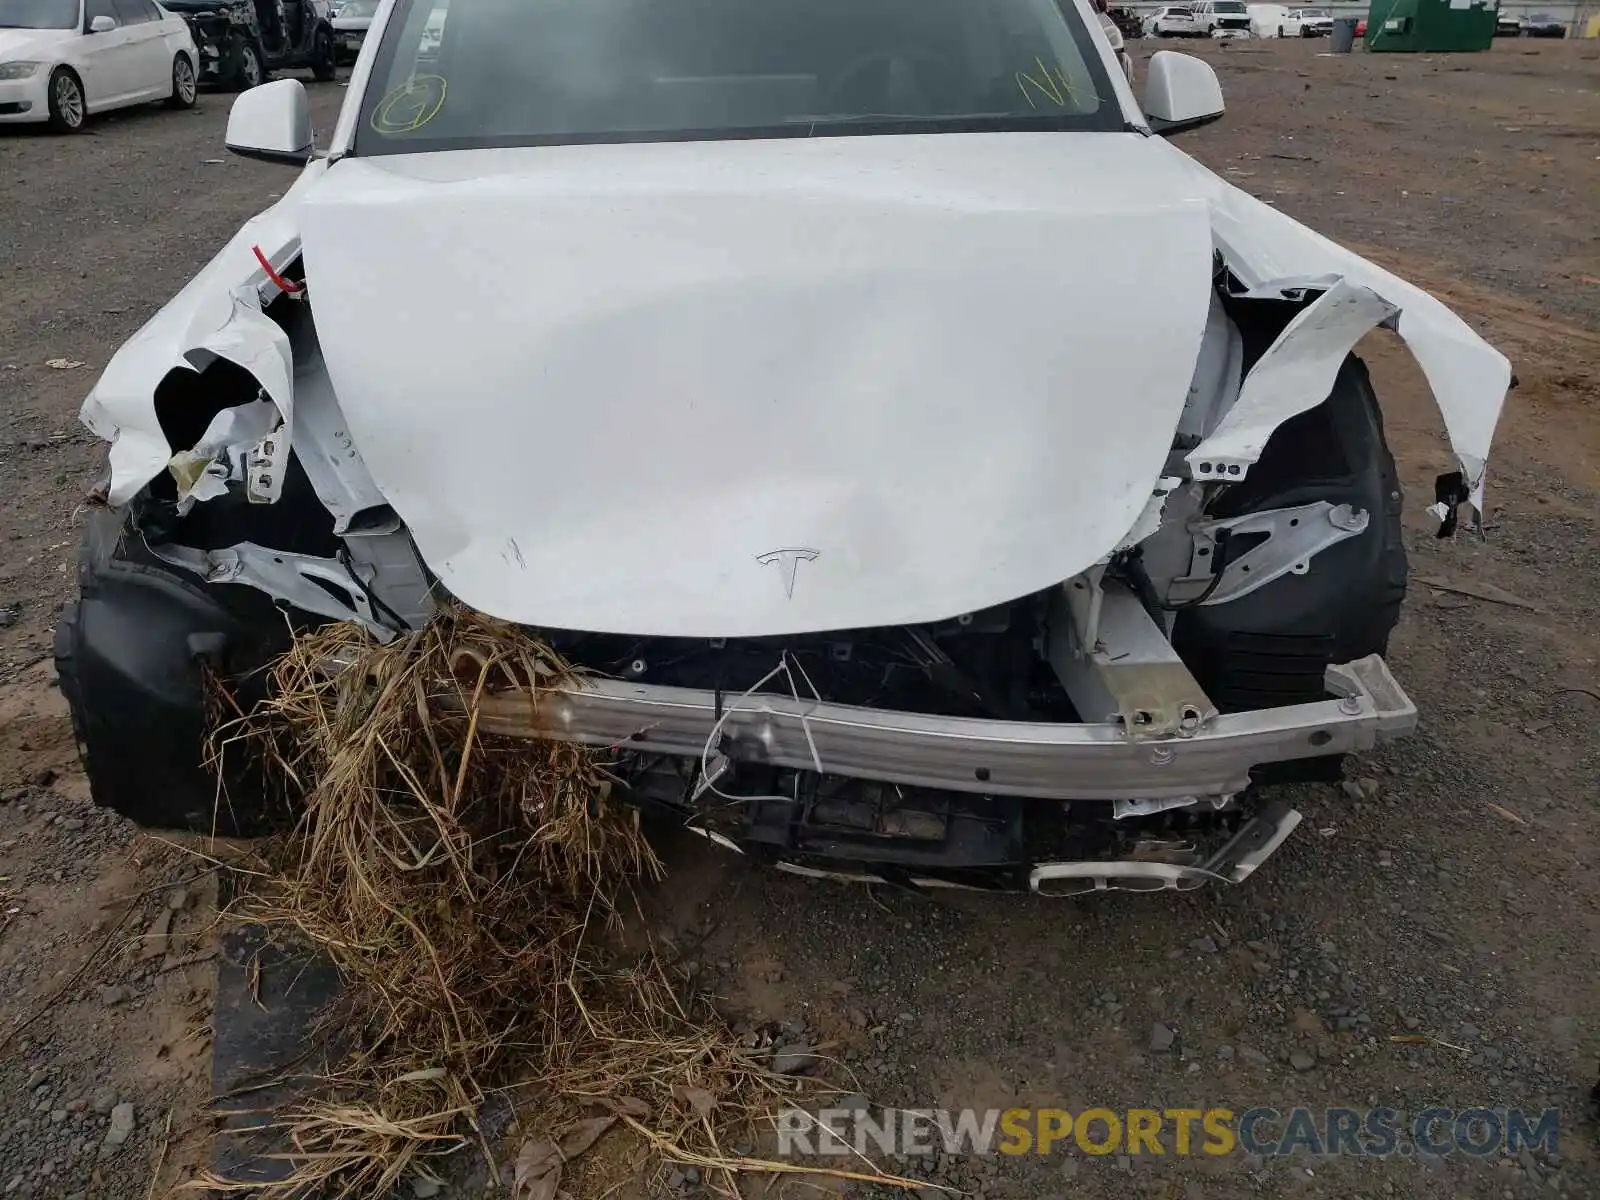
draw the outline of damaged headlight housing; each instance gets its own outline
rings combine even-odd
[[[36,61],[13,61],[0,64],[0,81],[18,80],[28,78],[34,75],[43,64]]]

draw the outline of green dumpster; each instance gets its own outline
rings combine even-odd
[[[1365,37],[1366,48],[1376,52],[1462,52],[1486,50],[1491,46],[1495,29],[1498,5],[1480,0],[1372,0]]]

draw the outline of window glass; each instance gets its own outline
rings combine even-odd
[[[110,16],[120,25],[124,22],[115,9],[111,0],[86,0],[85,5],[84,26],[86,30],[97,16]]]
[[[1094,44],[1075,7],[1052,0],[588,0],[452,0],[447,9],[435,0],[397,0],[362,104],[357,153],[393,153],[500,145],[1054,128],[1121,130],[1124,119]]]
[[[78,0],[0,0],[0,29],[74,29],[78,20]]]
[[[146,23],[152,18],[140,0],[112,0],[116,16],[120,24],[127,26]]]

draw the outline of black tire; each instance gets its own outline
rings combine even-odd
[[[318,32],[316,36],[312,68],[314,79],[320,82],[333,82],[337,76],[337,53],[333,37],[328,30],[324,29]]]
[[[51,74],[48,84],[47,100],[50,128],[59,133],[80,133],[87,122],[87,104],[81,81],[75,72],[66,67],[59,67]]]
[[[259,668],[281,649],[286,636],[272,630],[272,620],[283,621],[267,599],[246,589],[211,586],[155,560],[118,514],[100,509],[89,520],[79,572],[80,598],[64,610],[56,628],[54,653],[59,684],[95,802],[149,828],[251,836],[283,823],[286,808],[270,799],[259,763],[226,750],[223,793],[205,760],[208,725],[208,672],[228,679],[237,698],[246,708],[265,695],[266,681]]]
[[[1273,435],[1246,479],[1220,496],[1212,515],[1224,518],[1321,500],[1350,504],[1370,514],[1367,530],[1314,556],[1305,575],[1288,574],[1234,602],[1182,611],[1174,627],[1173,644],[1212,699],[1225,711],[1241,711],[1321,700],[1325,666],[1385,652],[1405,595],[1407,566],[1401,523],[1403,497],[1394,460],[1384,435],[1381,411],[1364,363],[1353,355],[1346,359],[1327,402],[1284,423]]]
[[[196,105],[198,94],[198,77],[194,65],[185,54],[180,53],[175,56],[173,66],[173,92],[167,101],[168,107],[178,110],[191,109]]]
[[[245,91],[268,81],[270,77],[263,51],[259,44],[253,40],[245,39],[240,41],[236,49],[235,70],[231,83],[234,90]]]

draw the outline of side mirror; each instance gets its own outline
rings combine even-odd
[[[1157,51],[1150,59],[1147,70],[1144,110],[1153,131],[1165,135],[1196,127],[1218,119],[1223,115],[1225,107],[1219,82],[1213,69],[1206,61],[1190,55],[1168,51]]]
[[[92,34],[102,34],[111,32],[118,28],[118,23],[112,16],[101,14],[91,19],[88,32]]]
[[[304,86],[297,80],[287,79],[264,84],[241,93],[232,106],[224,142],[228,150],[239,155],[273,162],[303,165],[312,157],[314,142],[308,99]]]

